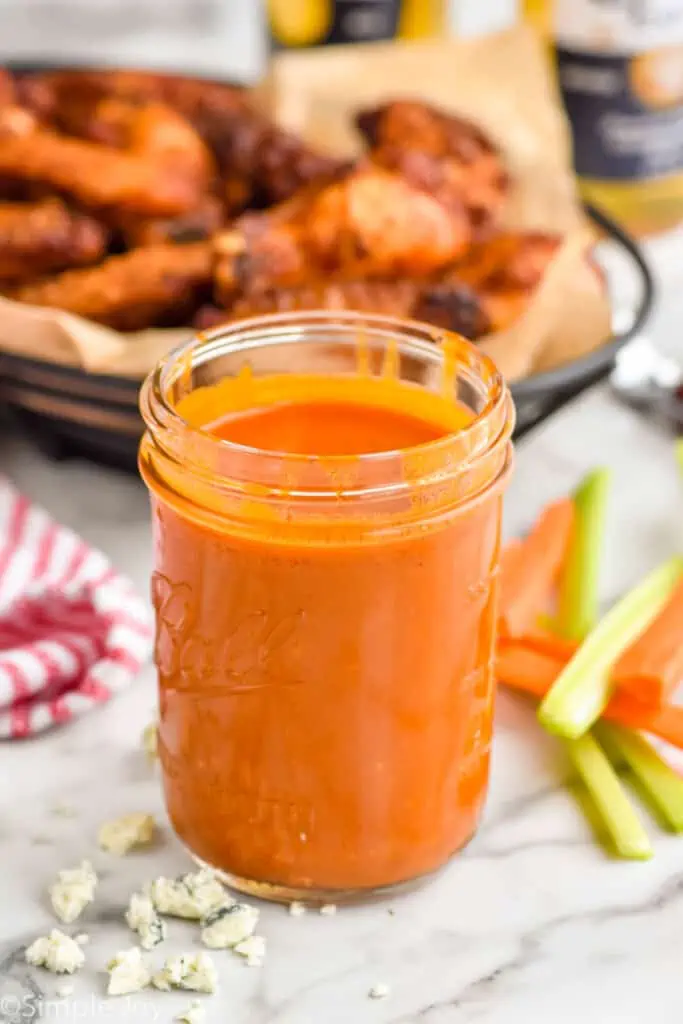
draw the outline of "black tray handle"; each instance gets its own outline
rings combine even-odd
[[[634,238],[614,220],[597,206],[585,201],[584,208],[590,219],[597,225],[604,230],[606,234],[619,243],[639,272],[641,283],[641,291],[640,300],[633,313],[633,319],[628,328],[614,335],[612,340],[623,344],[639,332],[651,315],[655,300],[656,288],[652,272],[640,246]]]
[[[640,295],[629,325],[615,334],[604,344],[588,355],[574,362],[532,376],[514,383],[511,388],[514,399],[518,405],[528,399],[539,400],[550,399],[559,392],[571,392],[609,370],[618,351],[641,330],[650,317],[656,296],[656,285],[650,268],[638,242],[610,216],[590,202],[584,202],[583,206],[588,217],[596,225],[627,254],[638,274],[640,281]]]

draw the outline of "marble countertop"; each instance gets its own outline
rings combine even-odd
[[[646,864],[614,861],[597,845],[568,783],[569,770],[559,745],[540,731],[529,704],[504,692],[499,699],[490,797],[483,826],[472,845],[435,880],[417,893],[370,906],[344,909],[331,919],[314,913],[292,919],[282,907],[264,907],[261,930],[268,940],[269,953],[262,969],[247,969],[228,954],[216,953],[221,993],[205,1000],[208,1024],[545,1024],[643,1024],[655,1015],[659,1024],[680,1024],[683,1001],[681,926],[683,919],[683,843],[651,826],[657,855]],[[132,944],[121,915],[131,892],[147,879],[188,869],[188,859],[166,825],[159,848],[117,860],[96,850],[95,835],[101,821],[134,810],[152,810],[165,822],[158,778],[143,756],[139,734],[155,713],[155,683],[150,667],[131,689],[85,719],[34,741],[5,744],[0,752],[0,1020],[60,1020],[169,1021],[190,1002],[188,995],[159,993],[115,1001],[105,998],[103,967],[110,955]],[[568,492],[591,465],[609,464],[615,473],[604,575],[604,597],[607,602],[680,545],[681,493],[668,436],[615,401],[606,386],[599,386],[567,407],[523,441],[507,503],[507,532],[525,528],[543,501]],[[82,462],[52,464],[21,440],[7,437],[0,444],[0,468],[34,499],[97,545],[145,591],[152,559],[146,493],[138,480]],[[42,971],[32,973],[42,992],[20,1018],[9,1013],[27,978],[22,946],[54,925],[44,891],[58,869],[75,865],[84,857],[91,857],[102,878],[97,903],[83,915],[82,929],[90,935],[85,969],[76,977],[73,997],[57,1004],[58,979]],[[652,329],[658,343],[680,354],[683,293],[674,280],[666,280],[665,297]],[[191,926],[178,922],[162,950],[167,953],[198,946]],[[367,998],[371,986],[385,982],[392,994],[380,1002]],[[68,818],[54,811],[63,802],[75,808]]]
[[[499,698],[490,796],[483,826],[473,843],[436,880],[417,893],[370,906],[344,909],[331,919],[313,913],[294,919],[282,908],[264,907],[261,930],[270,946],[264,967],[250,971],[227,954],[216,953],[221,992],[205,1001],[208,1024],[573,1024],[680,1024],[683,1011],[683,843],[652,828],[657,856],[647,864],[612,861],[596,843],[567,781],[571,775],[558,744],[541,732],[527,703],[504,692]],[[95,1022],[169,1021],[192,1001],[189,994],[162,994],[106,1000],[103,967],[112,954],[132,944],[121,915],[131,892],[148,878],[189,869],[188,859],[166,826],[159,848],[118,860],[97,851],[95,837],[101,821],[134,810],[152,810],[165,822],[158,777],[143,758],[139,734],[155,713],[155,685],[151,667],[128,692],[79,722],[37,740],[0,747],[0,1023],[38,1019]],[[589,467],[605,463],[614,469],[615,489],[604,578],[606,602],[680,545],[681,495],[667,436],[616,403],[602,386],[573,403],[523,442],[507,504],[507,531],[525,528],[542,502],[570,490]],[[1,1],[2,12],[12,5],[2,46],[7,55],[136,61],[253,75],[261,45],[257,19],[246,19],[254,0],[174,2],[178,32],[160,37],[155,5],[101,5],[122,15],[109,33],[83,18],[67,21],[50,14],[56,3]],[[20,440],[0,437],[0,469],[53,514],[99,546],[145,591],[152,561],[146,495],[138,480],[84,463],[52,464]],[[75,865],[84,857],[91,857],[102,879],[97,903],[83,915],[82,930],[90,934],[86,964],[68,1001],[55,999],[60,980],[39,970],[32,974],[41,991],[27,1000],[23,946],[54,925],[44,892],[58,869]],[[654,244],[667,294],[652,328],[658,344],[682,354],[681,240]],[[165,945],[152,956],[198,947],[192,926],[176,922]],[[379,983],[390,985],[391,995],[380,1002],[368,999],[369,988]],[[508,0],[492,0],[476,10],[509,9]],[[62,803],[75,808],[74,817],[55,812]],[[191,11],[192,33],[181,21]],[[209,28],[202,34],[199,8]],[[139,29],[147,16],[151,31]]]

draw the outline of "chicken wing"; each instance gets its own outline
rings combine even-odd
[[[313,310],[352,310],[403,317],[411,317],[416,300],[422,286],[419,282],[405,278],[394,280],[343,279],[317,282],[297,288],[273,289],[238,299],[229,310],[209,306],[201,307],[193,324],[199,329],[206,329],[232,320],[271,313]]]
[[[10,104],[5,106],[0,106],[0,139],[11,137],[24,137],[32,134],[38,129],[38,122],[35,116],[28,110],[18,105]]]
[[[400,172],[409,179],[436,196],[447,205],[465,205],[478,231],[482,234],[495,221],[506,195],[508,180],[500,155],[485,134],[469,122],[417,101],[395,101],[373,110],[363,112],[356,118],[359,129],[371,147],[371,158],[379,165]]]
[[[168,242],[179,243],[193,242],[207,239],[218,232],[225,224],[225,212],[223,203],[216,196],[206,194],[196,208],[183,215],[173,218],[142,218],[133,216],[118,218],[118,226],[127,247],[132,248]]]
[[[461,261],[440,274],[437,280],[424,288],[414,313],[417,317],[464,334],[468,338],[475,339],[489,332],[506,328],[521,315],[561,244],[561,238],[541,233],[515,234],[509,233],[496,236],[487,242],[472,247]]]
[[[86,207],[97,209],[111,209],[151,216],[172,216],[186,212],[198,205],[201,195],[195,182],[165,166],[161,167],[153,161],[93,143],[64,137],[47,130],[39,128],[25,134],[10,134],[2,138],[0,149],[0,178],[31,184],[44,185],[72,197]]]
[[[201,188],[206,188],[215,175],[216,170],[211,153],[193,127],[178,113],[166,105],[151,101],[137,102],[115,97],[95,98],[85,95],[63,103],[53,117],[56,126],[67,134],[133,153],[174,169],[177,173],[186,175]]]
[[[0,202],[0,279],[7,281],[25,280],[46,273],[95,262],[104,254],[107,240],[105,229],[91,217],[71,211],[59,199],[47,199],[32,203],[20,203]]]
[[[389,280],[347,279],[326,281],[294,288],[278,288],[239,298],[228,311],[209,305],[201,307],[194,320],[196,330],[205,330],[239,319],[273,313],[322,310],[347,310],[420,320],[463,335],[471,339],[479,338],[491,329],[491,323],[482,299],[465,285],[456,286],[452,282],[442,287],[437,282],[419,281],[407,278]]]
[[[49,279],[19,287],[10,296],[25,303],[64,310],[121,330],[135,330],[154,325],[159,326],[180,325],[189,321],[197,306],[210,290],[213,260],[211,246],[205,242],[186,245],[163,245],[141,248],[123,255],[111,257],[96,267],[69,271]]]
[[[294,287],[334,274],[343,277],[423,276],[461,257],[470,242],[470,224],[465,210],[447,209],[433,197],[395,173],[370,165],[358,166],[341,180],[317,189],[312,188],[270,211],[243,215],[234,228],[217,236],[217,300],[228,308],[237,296],[279,287]]]
[[[278,202],[294,194],[298,189],[312,181],[333,176],[339,169],[339,161],[315,151],[274,124],[254,107],[245,89],[208,80],[140,71],[112,71],[90,72],[55,72],[33,77],[24,88],[25,101],[43,117],[55,117],[62,106],[84,98],[118,97],[139,103],[146,100],[164,103],[186,118],[215,154],[231,200],[231,210],[240,211],[255,197],[268,203]]]
[[[483,243],[472,246],[454,269],[459,280],[478,288],[512,288],[533,289],[539,282],[563,241],[561,237],[539,232],[517,233],[498,233]]]
[[[474,247],[462,261],[437,270],[428,276],[395,277],[384,279],[336,277],[314,280],[292,287],[274,287],[249,291],[238,296],[227,309],[205,308],[200,311],[195,326],[206,328],[234,319],[274,312],[322,309],[347,309],[421,320],[476,340],[489,332],[507,327],[522,314],[562,241],[557,237],[539,234],[501,235],[489,246]]]

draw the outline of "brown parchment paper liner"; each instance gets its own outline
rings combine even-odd
[[[604,286],[584,257],[593,237],[580,208],[572,169],[569,132],[542,44],[528,28],[521,27],[474,40],[344,46],[278,56],[256,95],[285,127],[324,148],[350,157],[362,149],[352,124],[358,108],[394,98],[419,96],[471,119],[485,130],[502,150],[513,182],[503,218],[506,227],[566,234],[566,238],[523,316],[511,327],[479,342],[510,380],[578,358],[603,342],[610,335],[610,309]],[[187,337],[190,329],[154,330],[124,335],[69,314],[36,308],[0,298],[0,350],[83,368],[90,372],[142,378],[166,352]]]

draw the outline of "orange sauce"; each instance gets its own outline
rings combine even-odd
[[[228,416],[211,428],[216,435],[232,442],[264,450],[323,456],[358,455],[383,452],[416,446],[445,436],[447,431],[400,410],[383,409],[351,402],[310,401],[286,402]]]
[[[199,510],[208,495],[187,482],[183,498],[152,486],[157,569],[153,586],[158,625],[156,655],[160,685],[160,748],[167,805],[174,828],[187,847],[204,861],[240,879],[312,891],[372,889],[415,878],[437,869],[473,835],[485,795],[488,773],[493,693],[492,664],[501,505],[500,488],[490,488],[464,507],[451,506],[422,522],[412,501],[389,530],[377,532],[374,510],[345,533],[343,513],[331,537],[308,542],[304,527],[293,535],[267,519],[246,531],[233,515],[205,517]],[[179,404],[179,415],[216,436],[249,448],[325,458],[347,456],[352,467],[361,455],[425,446],[466,426],[471,417],[445,397],[385,378],[284,376],[234,379],[195,392]]]

